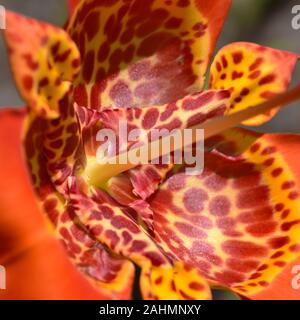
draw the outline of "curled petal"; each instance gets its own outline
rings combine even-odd
[[[21,133],[24,116],[24,112],[15,110],[2,110],[0,114],[0,136],[1,140],[0,151],[0,183],[1,187],[0,204],[1,211],[0,220],[0,240],[2,244],[0,252],[0,264],[6,268],[7,276],[7,289],[0,292],[1,299],[105,299],[109,298],[103,291],[95,290],[92,286],[72,264],[57,240],[50,234],[43,213],[39,207],[30,184],[21,148]]]
[[[68,27],[68,31],[74,41],[79,47],[83,61],[83,67],[76,88],[76,103],[100,110],[104,108],[115,107],[144,106],[158,104],[162,104],[179,99],[191,92],[200,91],[203,85],[205,72],[217,38],[230,5],[231,1],[227,0],[206,0],[178,1],[169,2],[158,0],[149,0],[145,1],[131,0],[125,2],[116,0],[90,1],[81,2]]]
[[[58,117],[60,113],[60,106],[61,100],[68,94],[72,82],[78,73],[80,64],[79,57],[79,53],[76,46],[67,34],[63,30],[46,23],[25,17],[11,12],[7,12],[7,27],[4,31],[5,39],[8,47],[9,57],[11,64],[14,77],[18,88],[21,95],[27,103],[31,110],[43,117],[50,118]],[[22,35],[20,35],[20,30],[22,30]]]
[[[260,103],[272,97],[285,91],[289,85],[296,63],[299,58],[299,55],[250,43],[239,42],[230,44],[222,48],[216,56],[211,67],[210,80],[210,87],[214,89],[226,88],[231,91],[231,107],[230,112],[235,112]],[[267,121],[275,115],[278,110],[275,109],[267,113],[246,121],[245,124],[250,125],[259,125]]]
[[[300,232],[299,199],[299,170],[293,156],[300,147],[299,136],[285,135],[279,136],[263,135],[236,128],[208,141],[216,150],[205,155],[205,169],[201,175],[188,175],[184,172],[177,173],[167,180],[156,194],[150,199],[150,205],[153,211],[154,229],[156,238],[160,246],[179,260],[198,268],[204,276],[213,284],[225,286],[246,297],[263,296],[263,292],[272,286],[281,277],[285,266],[295,261],[299,256]],[[292,296],[294,291],[286,286],[285,290]],[[283,291],[281,298],[286,298]]]

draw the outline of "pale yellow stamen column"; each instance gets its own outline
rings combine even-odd
[[[236,126],[248,119],[269,111],[279,106],[283,107],[296,100],[300,100],[300,84],[291,90],[285,93],[279,95],[267,101],[257,105],[229,115],[218,117],[196,126],[190,127],[193,131],[192,137],[193,143],[197,141],[196,129],[203,129],[205,139],[211,137],[224,131],[225,130]],[[166,136],[158,140],[154,141],[139,148],[129,150],[128,152],[109,159],[106,163],[101,164],[97,163],[96,157],[89,160],[84,172],[84,176],[89,184],[100,187],[110,178],[137,166],[138,164],[129,162],[125,164],[120,163],[120,157],[124,156],[128,159],[132,159],[136,153],[149,155],[148,161],[151,161],[151,150],[159,150],[159,155],[162,156],[162,146],[165,142],[170,141],[170,137]],[[171,152],[178,149],[173,144],[170,149]],[[182,148],[186,147],[183,142],[180,147]],[[181,135],[183,138],[184,134]]]

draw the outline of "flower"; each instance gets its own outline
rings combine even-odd
[[[64,30],[11,12],[7,12],[7,29],[4,33],[8,48],[10,61],[17,86],[27,105],[27,112],[6,110],[1,112],[1,181],[4,191],[0,199],[3,223],[0,235],[8,245],[0,252],[1,261],[10,262],[8,272],[29,275],[20,283],[10,282],[11,288],[3,297],[50,298],[107,298],[118,299],[131,297],[135,266],[140,268],[140,285],[142,296],[147,299],[211,299],[210,286],[221,286],[249,299],[280,298],[297,298],[291,286],[291,266],[300,260],[299,172],[295,155],[300,146],[299,135],[258,134],[245,129],[229,129],[206,140],[205,165],[204,172],[196,176],[185,175],[184,168],[148,164],[128,170],[101,183],[104,167],[95,165],[96,131],[101,128],[118,129],[119,122],[124,119],[134,128],[141,128],[147,132],[154,128],[185,128],[224,115],[232,114],[271,99],[286,90],[299,55],[244,42],[227,45],[218,52],[210,67],[209,88],[204,88],[205,76],[215,44],[230,5],[230,0],[147,0],[87,0],[70,2],[70,16]],[[245,124],[258,125],[269,120],[277,111],[272,110],[247,120]],[[25,158],[35,192],[34,197],[21,155]],[[55,237],[61,240],[73,266],[64,254]],[[48,231],[40,211],[46,212],[50,227]],[[17,195],[12,200],[11,189]],[[22,207],[14,199],[22,200]]]

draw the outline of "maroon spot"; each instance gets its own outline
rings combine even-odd
[[[282,211],[284,207],[284,204],[280,203],[279,203],[275,205],[275,210],[278,212]]]
[[[229,199],[225,196],[220,195],[215,197],[210,201],[209,206],[210,213],[216,216],[224,216],[228,214],[230,210],[231,205]]]
[[[100,206],[99,209],[100,209],[102,214],[104,218],[109,219],[112,217],[113,217],[114,213],[112,209],[106,206]]]
[[[225,179],[224,177],[214,174],[210,176],[204,181],[205,186],[209,189],[213,191],[220,191],[226,187],[227,183],[226,177]]]
[[[127,245],[132,239],[132,237],[129,232],[125,231],[122,232],[123,241],[124,245]]]
[[[194,223],[198,226],[205,229],[211,229],[213,227],[213,223],[212,222],[208,217],[197,215],[188,215],[187,220],[188,220],[193,223]]]
[[[259,245],[256,244],[251,242],[238,240],[226,240],[222,245],[223,250],[230,255],[234,256],[238,258],[255,257],[255,256],[259,257],[264,256],[266,255],[268,251],[266,247]]]
[[[276,147],[273,146],[269,146],[267,147],[262,151],[262,155],[268,155],[276,152]]]
[[[254,223],[248,226],[247,225],[246,231],[254,236],[258,237],[262,237],[275,231],[277,224],[276,222],[261,222],[259,223]]]
[[[208,201],[208,196],[206,192],[201,189],[197,188],[190,188],[184,193],[183,202],[185,207],[189,212],[194,213],[198,213],[202,211],[204,207],[204,203],[207,199]]]
[[[185,174],[177,174],[173,176],[168,180],[168,186],[171,191],[177,191],[185,187]]]
[[[108,57],[110,49],[110,44],[108,42],[104,42],[100,47],[98,52],[97,57],[98,62],[102,62]]]
[[[147,101],[151,100],[151,98],[155,97],[159,91],[160,89],[160,84],[158,81],[154,80],[152,81],[144,82],[140,84],[135,88],[134,93],[135,96],[143,100],[142,104],[148,104]]]
[[[83,28],[87,35],[88,41],[91,41],[97,33],[99,31],[100,17],[100,13],[95,11],[91,11],[93,12],[89,13],[85,20]]]
[[[135,46],[132,44],[130,44],[125,50],[123,56],[123,60],[127,63],[129,63],[133,58],[135,50]]]
[[[165,121],[172,116],[173,113],[178,109],[176,105],[176,103],[171,103],[169,104],[168,104],[165,110],[165,111],[162,112],[160,116],[160,121]]]
[[[120,42],[123,44],[129,43],[133,38],[134,36],[134,30],[133,28],[129,28],[125,30],[122,34],[120,38]]]
[[[117,245],[120,240],[120,239],[116,232],[115,232],[111,230],[106,230],[105,232],[105,236],[109,239],[111,240],[111,245],[112,249],[114,249],[116,245]]]
[[[294,200],[298,198],[299,198],[299,193],[296,191],[292,191],[294,192],[290,192],[288,196],[288,197],[290,200]]]
[[[264,205],[268,204],[269,196],[269,188],[266,186],[260,186],[255,188],[242,190],[238,195],[237,202],[237,207],[240,208],[248,208],[260,206],[264,206]]]
[[[278,177],[283,171],[283,169],[281,168],[277,168],[273,170],[272,173],[271,173],[273,177]]]
[[[212,91],[209,91],[201,95],[195,99],[191,98],[188,98],[183,101],[182,108],[185,110],[192,110],[200,108],[210,103],[213,99],[215,95],[216,94]]]
[[[39,87],[43,87],[48,85],[49,83],[49,79],[46,77],[44,77],[41,81],[40,79],[39,86]]]
[[[229,217],[222,217],[217,220],[217,226],[221,229],[229,230],[234,228],[236,224],[236,222],[233,218]]]
[[[280,267],[284,267],[286,264],[286,262],[282,261],[278,261],[274,262],[274,265]]]
[[[232,80],[234,80],[239,79],[243,77],[244,73],[242,72],[233,71],[232,74]]]
[[[131,92],[128,86],[124,81],[120,80],[111,88],[111,89],[109,94],[112,100],[113,100],[117,107],[128,107],[132,105],[132,97]]]
[[[203,291],[205,288],[206,287],[202,284],[198,282],[192,281],[194,282],[189,283],[189,288],[193,290],[199,291]]]
[[[33,59],[32,55],[28,53],[29,54],[24,54],[23,57],[26,61],[27,66],[32,70],[36,70],[37,69],[39,65],[37,61],[36,63]]]
[[[294,226],[299,224],[300,222],[300,220],[295,220],[293,221],[287,222],[282,224],[281,226],[281,230],[284,231],[288,231]]]
[[[161,255],[156,252],[148,252],[144,253],[144,256],[150,259],[154,267],[155,266],[159,266],[165,263],[165,261],[162,257]]]
[[[139,228],[132,222],[127,218],[120,216],[116,216],[112,218],[111,223],[115,228],[120,229],[126,229],[133,233],[137,233],[139,232]]]
[[[133,64],[134,65],[129,66],[128,72],[131,80],[136,81],[140,80],[149,70],[151,65],[149,61],[145,60],[144,60]]]
[[[268,244],[269,244],[271,248],[277,249],[282,247],[290,242],[290,238],[287,236],[283,236],[285,237],[275,237],[268,240]]]
[[[263,85],[268,84],[273,82],[276,78],[275,74],[270,74],[264,77],[259,81],[259,85]]]
[[[140,44],[138,48],[137,53],[139,56],[146,57],[150,56],[166,45],[168,41],[173,38],[174,40],[174,36],[169,33],[161,31],[162,32],[157,32],[144,39]]]
[[[226,262],[227,266],[231,269],[239,272],[243,272],[244,273],[249,272],[257,268],[260,262],[255,260],[242,260],[231,258],[229,258]]]
[[[91,80],[94,68],[95,58],[95,54],[93,50],[90,50],[86,55],[84,60],[82,74],[83,78],[86,83],[89,83]]]
[[[165,26],[168,29],[175,29],[179,28],[182,23],[182,19],[177,18],[173,17],[172,17],[166,21]]]
[[[293,181],[287,181],[283,183],[281,188],[283,189],[281,190],[285,190],[293,188],[295,186],[295,182]]]
[[[266,166],[270,166],[274,163],[275,159],[274,158],[270,158],[266,160],[265,160],[263,164]]]
[[[263,287],[268,287],[269,285],[270,284],[266,281],[259,281],[259,285],[261,285]]]
[[[247,88],[243,88],[240,94],[242,95],[240,96],[247,96],[250,92],[251,91]]]
[[[290,212],[290,211],[291,210],[287,209],[283,211],[281,215],[282,220],[283,219],[286,219],[288,216]]]
[[[251,146],[250,151],[250,152],[254,153],[258,151],[260,147],[260,143],[255,143],[255,144]]]
[[[186,7],[190,5],[190,0],[180,0],[177,2],[177,6],[182,7]]]
[[[194,241],[190,250],[190,254],[195,257],[209,255],[213,254],[214,250],[214,248],[208,243],[200,241]]]
[[[263,62],[263,58],[262,57],[258,57],[254,62],[254,63],[251,64],[249,68],[249,71],[253,71],[259,67]]]
[[[222,69],[222,67],[219,61],[218,63],[217,61],[216,66],[217,70],[219,73]]]
[[[300,245],[298,244],[293,244],[295,245],[291,245],[289,248],[290,251],[293,252],[300,252]]]
[[[261,208],[259,208],[254,210],[243,212],[238,216],[238,221],[242,222],[243,223],[252,223],[260,221],[268,220],[272,218],[273,214],[273,212],[272,207],[268,206]]]
[[[62,155],[63,157],[67,157],[71,155],[75,150],[78,144],[79,140],[77,136],[75,135],[73,135],[66,140],[64,149]]]
[[[283,254],[284,256],[284,251],[278,251],[275,253],[269,258],[274,259],[281,257]]]
[[[201,239],[206,237],[207,236],[206,233],[196,227],[193,226],[193,225],[181,222],[175,222],[175,227],[183,234],[189,237],[194,238]]]
[[[144,129],[149,129],[153,127],[156,123],[158,119],[159,115],[159,111],[157,109],[153,108],[152,108],[146,112],[142,121],[142,125]]]
[[[227,68],[228,64],[228,62],[225,56],[223,55],[222,54],[221,59],[223,67],[223,68]]]
[[[129,251],[134,252],[139,252],[146,248],[147,247],[147,243],[145,241],[139,240],[134,240],[129,250]]]
[[[242,273],[230,271],[224,271],[221,273],[222,272],[218,272],[214,274],[215,278],[219,283],[227,285],[231,285],[235,283],[239,283],[245,280],[245,275],[242,274]]]
[[[49,199],[45,201],[43,205],[46,211],[50,211],[54,209],[55,209],[55,208],[57,204],[57,200],[55,199]]]
[[[256,79],[260,76],[261,72],[260,70],[257,70],[253,72],[247,77],[252,80]]]
[[[22,82],[25,89],[29,91],[30,90],[32,89],[33,84],[33,80],[31,76],[27,75],[23,77]]]
[[[162,276],[158,277],[155,281],[155,285],[156,283],[158,285],[162,283],[163,279],[163,277]]]
[[[242,61],[243,57],[243,54],[240,50],[239,52],[235,52],[232,54],[233,60],[234,63],[237,64],[238,64]]]

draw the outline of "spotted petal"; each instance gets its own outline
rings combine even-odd
[[[85,227],[93,233],[94,237],[106,246],[116,254],[128,258],[136,264],[142,269],[140,281],[142,293],[145,298],[158,299],[187,299],[192,298],[201,299],[210,299],[210,292],[208,286],[205,280],[199,272],[193,268],[188,268],[185,263],[176,262],[172,264],[164,253],[139,222],[138,216],[134,210],[118,205],[115,201],[102,191],[94,189],[85,192],[74,178],[69,180],[70,194],[70,198],[77,216]]]
[[[299,55],[250,43],[239,42],[230,44],[222,48],[216,56],[212,64],[210,74],[210,88],[215,89],[227,89],[231,91],[231,112],[235,112],[260,103],[272,97],[285,91],[289,85],[296,63],[299,58]],[[259,125],[267,121],[273,117],[278,110],[274,109],[266,114],[261,115],[246,121],[245,124],[252,125]]]
[[[0,239],[1,243],[0,256],[0,264],[5,266],[7,274],[7,289],[0,291],[0,299],[106,299],[110,297],[102,291],[96,290],[82,275],[79,271],[75,269],[57,240],[50,233],[45,219],[33,192],[26,169],[21,146],[21,134],[25,111],[2,109],[0,113],[0,164],[1,168],[0,175],[1,194],[0,199]]]
[[[201,90],[204,80],[204,75],[217,38],[230,5],[231,0],[184,0],[172,1],[150,0],[145,1],[131,0],[125,2],[117,0],[106,0],[100,1],[88,0],[80,3],[76,13],[71,19],[68,29],[70,35],[79,48],[83,62],[82,72],[76,82],[76,102],[81,105],[99,109],[111,107],[158,105],[177,100],[189,93]]]
[[[14,77],[20,93],[30,108],[43,117],[54,118],[59,116],[61,102],[69,92],[71,85],[79,70],[79,53],[75,45],[65,31],[49,24],[25,17],[11,12],[7,12],[7,28],[3,31],[8,48],[9,56]],[[22,29],[22,35],[19,34]]]
[[[200,175],[194,177],[183,172],[175,174],[165,182],[149,202],[153,212],[155,238],[164,250],[178,259],[199,269],[205,277],[213,284],[225,286],[244,296],[266,298],[279,283],[285,283],[284,290],[275,290],[280,298],[296,297],[288,280],[292,275],[285,269],[299,258],[300,243],[299,188],[299,171],[294,155],[300,147],[299,136],[285,135],[262,135],[243,130],[238,129],[229,131],[209,142],[216,147],[216,151],[206,154],[205,159],[205,171]]]
[[[109,128],[114,130],[118,137],[119,131],[120,123],[127,122],[128,131],[136,128],[140,129],[146,138],[151,136],[151,130],[156,129],[164,129],[170,131],[174,129],[183,129],[203,122],[217,116],[221,116],[229,111],[229,92],[225,90],[209,90],[202,93],[187,96],[175,102],[159,106],[140,108],[125,108],[110,110],[105,110],[98,115],[99,119],[105,128]],[[134,188],[133,192],[144,200],[148,197],[157,189],[158,185],[165,177],[168,172],[173,166],[170,159],[170,163],[165,165],[150,165],[140,166],[131,170],[127,173],[130,178]],[[95,133],[91,138],[95,139]],[[94,156],[96,151],[94,147]]]

